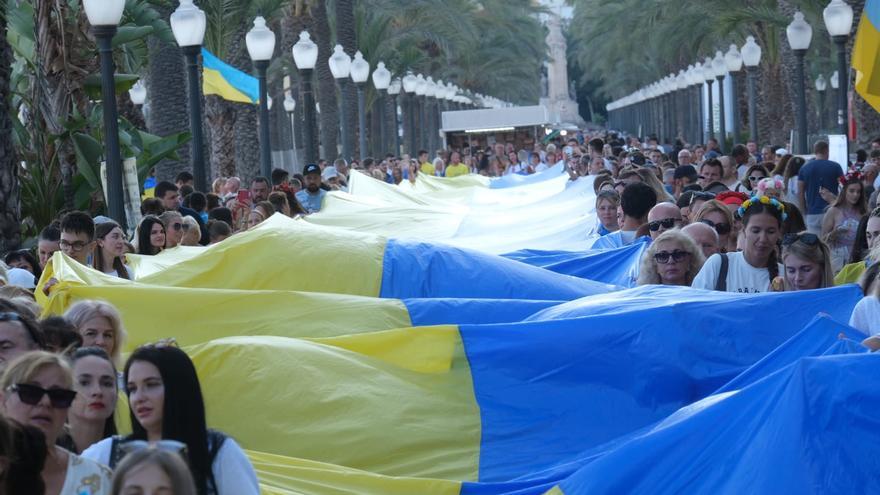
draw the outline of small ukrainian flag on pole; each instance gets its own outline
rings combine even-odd
[[[259,102],[259,88],[257,78],[243,72],[225,63],[203,47],[202,51],[203,65],[203,95],[216,95],[228,101],[255,104]]]

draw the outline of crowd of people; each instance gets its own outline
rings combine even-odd
[[[190,358],[170,340],[136,348],[123,363],[120,354],[126,338],[122,315],[107,302],[86,300],[73,303],[65,314],[41,319],[33,291],[50,294],[57,282],[51,277],[37,285],[56,251],[109,276],[133,279],[126,254],[153,255],[178,246],[207,246],[254,228],[276,213],[293,217],[319,212],[328,190],[347,191],[352,169],[392,185],[415,181],[419,174],[435,176],[534,174],[556,167],[573,181],[590,178],[595,194],[595,227],[583,233],[594,249],[614,249],[645,242],[637,283],[688,286],[709,290],[743,293],[821,289],[837,284],[858,283],[866,297],[855,307],[850,324],[870,335],[880,334],[880,285],[876,282],[880,256],[880,208],[876,206],[880,180],[880,140],[875,141],[870,152],[859,150],[853,163],[839,164],[829,160],[827,142],[816,142],[811,157],[794,156],[783,146],[734,145],[726,155],[714,139],[705,145],[660,146],[655,138],[644,141],[604,131],[517,151],[510,142],[485,149],[459,149],[437,152],[432,160],[425,150],[412,159],[407,155],[349,164],[344,159],[307,165],[299,175],[276,169],[269,178],[255,177],[246,189],[238,177],[217,178],[208,193],[193,190],[193,175],[183,171],[175,180],[152,183],[153,196],[142,201],[142,219],[130,238],[113,219],[70,210],[40,232],[35,249],[7,252],[0,267],[0,456],[0,493],[90,494],[149,493],[243,495],[260,493],[256,475],[242,449],[226,434],[209,428],[197,374]],[[120,436],[116,425],[121,413],[129,416],[133,432]]]

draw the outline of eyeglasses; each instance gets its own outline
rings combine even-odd
[[[62,239],[59,243],[60,248],[63,250],[67,249],[76,252],[82,251],[90,242],[77,241],[70,243],[69,241]]]
[[[728,223],[719,223],[717,224],[711,220],[703,219],[701,222],[715,229],[719,235],[723,235],[727,234],[731,232],[731,225]]]
[[[175,230],[180,230],[183,228],[183,224],[178,222],[179,223],[174,223],[169,226]]]
[[[689,257],[690,253],[685,251],[679,250],[675,250],[671,252],[665,251],[661,251],[654,254],[654,260],[658,263],[663,264],[667,264],[671,259],[673,263],[677,263],[682,261]]]
[[[122,442],[118,445],[124,456],[125,455],[149,449],[155,449],[180,454],[185,460],[187,457],[187,447],[184,443],[174,440],[162,440],[152,443],[142,440],[129,440]]]
[[[676,224],[681,222],[681,219],[670,218],[666,218],[666,219],[649,222],[648,226],[651,231],[658,231],[661,227],[661,226],[665,229],[672,229]]]
[[[182,227],[184,231],[188,231],[190,229],[191,225],[189,224],[182,224]]]
[[[22,322],[22,318],[19,314],[11,312],[0,312],[0,322],[14,321],[15,322]]]
[[[756,182],[762,179],[767,178],[765,177],[753,176],[749,176],[748,178],[750,182]]]
[[[43,395],[48,395],[52,407],[56,409],[66,409],[70,407],[76,395],[76,391],[65,389],[45,389],[36,385],[26,384],[16,384],[9,387],[8,391],[16,393],[21,401],[27,405],[36,406],[42,399]]]
[[[800,234],[786,234],[783,238],[782,242],[783,246],[789,246],[799,241],[808,246],[814,246],[818,244],[820,239],[817,235],[810,233],[802,233]]]

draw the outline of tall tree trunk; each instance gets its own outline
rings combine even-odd
[[[248,181],[260,174],[260,145],[258,123],[258,106],[250,104],[231,103],[236,113],[233,136],[236,171],[241,178]],[[246,32],[251,26],[243,19],[234,36],[229,38],[226,51],[229,59],[227,63],[247,73],[252,73],[252,62],[247,51],[245,42]]]
[[[319,49],[318,61],[315,72],[317,77],[316,96],[321,108],[320,121],[320,129],[321,141],[324,151],[324,158],[332,162],[338,156],[337,139],[339,128],[338,104],[336,94],[335,80],[330,70],[328,60],[332,54],[331,45],[331,32],[327,15],[326,0],[315,0],[312,5],[311,12],[314,23],[315,41]]]
[[[167,43],[154,36],[149,36],[148,43],[149,64],[146,82],[150,103],[150,110],[147,122],[147,128],[150,133],[163,137],[177,133],[189,131],[188,100],[186,90],[187,86],[184,59],[180,49],[173,43]],[[156,169],[157,180],[173,180],[179,172],[190,169],[191,145],[179,147],[177,153],[179,160],[166,159],[157,164]],[[166,20],[175,8],[169,4],[157,2],[152,6]]]
[[[336,26],[337,42],[342,45],[345,51],[349,56],[354,57],[357,50],[357,28],[354,13],[355,0],[335,0]],[[358,121],[357,92],[354,84],[347,84],[346,89],[343,93],[343,112],[345,112],[345,119],[352,131],[348,133],[349,141],[347,149],[356,150],[355,142],[356,134],[354,130]],[[345,157],[347,161],[353,157]]]
[[[1,23],[0,28],[0,252],[5,252],[19,248],[21,239],[20,188],[18,173],[18,168],[13,141],[12,128],[12,121],[10,117],[10,77],[13,58],[12,50],[6,38],[7,32],[6,23]],[[1,2],[0,7],[0,19],[6,19],[7,2]]]
[[[211,151],[210,158],[210,169],[212,177],[231,177],[236,175],[234,140],[234,127],[236,116],[236,112],[233,104],[215,95],[207,95],[205,99],[205,116],[210,128],[209,145]]]

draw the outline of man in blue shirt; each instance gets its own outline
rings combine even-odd
[[[804,214],[807,228],[810,232],[817,235],[821,234],[823,217],[828,204],[821,196],[821,189],[826,189],[836,195],[838,191],[838,179],[844,175],[840,164],[828,160],[829,152],[829,144],[824,141],[818,141],[814,147],[815,159],[805,164],[798,173],[799,206]]]
[[[321,187],[321,170],[319,166],[315,164],[308,164],[303,171],[304,183],[305,188],[296,193],[296,198],[308,213],[314,213],[320,211],[323,199],[326,193]]]

